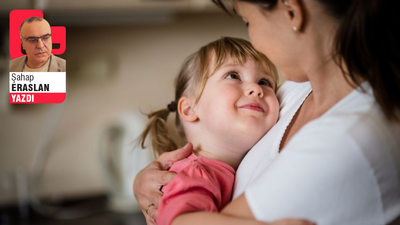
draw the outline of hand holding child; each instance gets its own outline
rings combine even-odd
[[[146,218],[147,224],[157,224],[153,221],[157,218],[157,211],[159,203],[162,197],[162,194],[160,190],[161,186],[168,184],[176,175],[176,173],[168,171],[169,167],[175,162],[183,159],[190,155],[193,149],[192,143],[188,143],[183,147],[177,150],[170,152],[166,152],[161,155],[154,161],[145,168],[138,173],[135,179],[133,187],[135,197],[139,203],[143,213]],[[145,209],[147,208],[147,214]],[[154,206],[150,205],[154,204]]]

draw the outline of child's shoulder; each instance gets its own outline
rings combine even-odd
[[[197,156],[197,155],[193,153],[186,158],[175,163],[171,166],[170,171],[174,172],[179,173],[183,172],[188,174],[189,176],[198,173],[198,175],[215,175],[215,173],[219,173],[230,174],[234,175],[235,173],[234,169],[226,163],[219,161],[211,159],[206,158],[201,156]]]
[[[178,173],[173,180],[163,188],[164,195],[166,193],[177,193],[183,190],[191,190],[196,189],[206,190],[214,195],[221,195],[221,192],[224,192],[225,197],[229,202],[234,181],[235,172],[233,168],[222,162],[206,158],[201,156],[196,156],[193,152],[190,156],[173,164],[169,170]]]

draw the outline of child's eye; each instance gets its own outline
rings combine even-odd
[[[240,76],[235,72],[229,72],[226,76],[225,78],[228,79],[234,79],[241,80]]]
[[[273,82],[269,81],[271,80],[266,79],[262,79],[257,83],[260,85],[265,85],[271,88],[273,88]]]

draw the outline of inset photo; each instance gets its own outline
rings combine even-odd
[[[10,61],[10,72],[66,72],[66,60],[52,54],[53,44],[52,39],[52,30],[49,23],[44,18],[36,16],[32,16],[24,20],[20,26],[20,32],[21,52],[23,55]]]

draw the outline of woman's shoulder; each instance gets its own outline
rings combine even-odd
[[[351,101],[347,102],[306,125],[293,137],[281,153],[267,169],[260,171],[259,175],[246,191],[246,196],[252,209],[265,209],[255,213],[258,219],[271,220],[289,215],[301,218],[310,218],[320,224],[328,223],[345,224],[383,224],[383,221],[390,221],[400,213],[400,177],[400,138],[400,125],[387,121],[375,101],[355,101],[356,98]],[[270,208],[275,213],[264,218],[263,214]],[[291,207],[281,203],[288,199],[291,199]],[[331,211],[339,209],[335,218],[331,217]],[[274,194],[278,190],[285,194],[281,196]],[[299,209],[306,205],[305,210]]]
[[[400,194],[397,193],[400,187],[400,178],[395,174],[400,174],[400,124],[387,120],[371,93],[365,93],[355,90],[348,96],[319,118],[311,122],[302,128],[292,139],[284,150],[282,156],[286,155],[301,154],[304,156],[304,162],[317,159],[325,169],[336,172],[343,171],[339,176],[352,173],[354,181],[362,179],[362,174],[376,184],[376,188],[381,194],[383,204],[389,205],[392,203],[385,202],[387,197],[400,200]]]
[[[366,91],[355,90],[339,102],[319,118],[310,122],[299,131],[299,136],[304,139],[320,140],[324,140],[325,144],[331,141],[344,144],[346,139],[362,149],[371,149],[375,147],[379,149],[400,149],[400,123],[388,121],[372,94],[373,93]]]
[[[370,208],[361,210],[359,213],[371,212],[374,217],[384,217],[386,221],[390,221],[400,213],[400,177],[400,140],[400,125],[387,121],[377,104],[365,105],[365,110],[349,113],[344,110],[340,110],[307,125],[291,140],[281,154],[283,161],[287,161],[286,166],[301,163],[293,174],[305,180],[313,181],[310,187],[320,184],[326,184],[331,187],[335,187],[326,193],[343,197],[343,199],[353,198],[356,202],[350,204],[351,208],[364,207],[361,205],[375,202],[370,206],[375,209],[369,212]],[[319,175],[329,178],[316,179]],[[347,190],[341,190],[344,184]],[[369,200],[362,204],[358,204],[365,200]],[[304,168],[304,174],[299,173]]]

